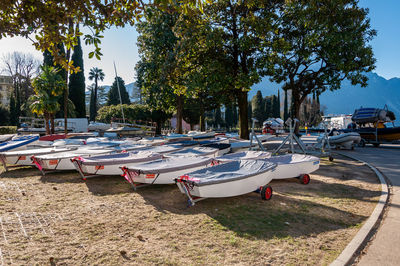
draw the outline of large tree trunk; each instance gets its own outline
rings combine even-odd
[[[55,134],[55,129],[54,118],[55,114],[50,114],[51,131],[51,134]]]
[[[202,132],[206,131],[205,124],[205,115],[203,112],[200,116],[200,131],[202,131]]]
[[[44,113],[45,124],[46,134],[46,135],[50,135],[51,131],[50,133],[49,120],[49,115],[46,113]]]
[[[157,120],[156,122],[156,126],[155,135],[161,135],[161,130],[162,124],[161,120]]]
[[[202,132],[206,131],[205,124],[205,111],[203,106],[201,104],[200,111],[200,122],[199,120],[200,126],[200,131]]]
[[[239,118],[239,137],[242,139],[249,139],[248,117],[248,107],[247,92],[245,91],[240,91],[238,95]]]
[[[178,134],[182,134],[183,132],[182,124],[183,116],[183,95],[178,95],[177,98],[177,129],[176,129]]]

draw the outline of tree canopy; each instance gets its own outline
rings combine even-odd
[[[124,80],[120,77],[116,77],[108,93],[107,105],[118,105],[121,103],[120,98],[120,93],[121,95],[122,104],[130,104],[129,94],[128,93],[126,89]]]
[[[283,90],[291,90],[293,110],[292,116],[299,118],[300,112],[300,105],[308,95],[313,93],[320,94],[326,90],[335,90],[340,88],[341,82],[345,79],[349,79],[353,85],[359,84],[365,87],[367,83],[367,77],[363,74],[376,68],[371,46],[367,44],[376,34],[375,30],[371,30],[368,16],[368,9],[357,7],[358,0],[329,0],[325,1],[311,0],[302,0],[300,1],[287,1],[279,14],[279,27],[274,37],[275,43],[273,56],[270,60],[274,63],[272,69],[268,67],[266,72],[274,81],[283,83]]]
[[[72,60],[74,67],[78,67],[82,70],[76,73],[72,73],[69,77],[70,82],[69,83],[69,96],[70,100],[74,103],[75,109],[76,117],[81,118],[86,118],[85,94],[85,82],[84,69],[82,49],[80,39],[78,36],[78,44],[74,48],[71,60]]]

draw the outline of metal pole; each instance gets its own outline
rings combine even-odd
[[[123,119],[123,123],[125,124],[125,120],[124,113],[123,109],[122,102],[121,94],[119,84],[117,73],[115,62],[114,60],[113,64],[114,62],[114,67],[116,79],[117,86],[119,94],[120,102],[121,110]]]

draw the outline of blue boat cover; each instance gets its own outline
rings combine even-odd
[[[382,109],[374,108],[359,108],[361,109],[356,109],[352,117],[353,121],[360,124],[365,123],[372,123],[376,122],[380,120],[385,120],[386,116],[386,111]]]

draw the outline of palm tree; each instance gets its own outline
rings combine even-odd
[[[91,69],[89,73],[89,80],[94,80],[95,84],[94,89],[94,115],[90,114],[90,120],[95,120],[95,118],[97,115],[97,100],[98,84],[98,80],[103,81],[105,76],[103,70],[96,67],[95,67]]]
[[[32,84],[35,94],[30,97],[31,104],[30,107],[33,113],[35,113],[39,116],[43,116],[45,120],[46,134],[54,133],[54,117],[56,112],[60,109],[60,105],[58,100],[63,93],[66,87],[63,77],[59,75],[57,70],[54,67],[45,65],[41,67],[42,72],[39,76],[34,79]],[[49,126],[49,119],[51,122],[51,132]]]

